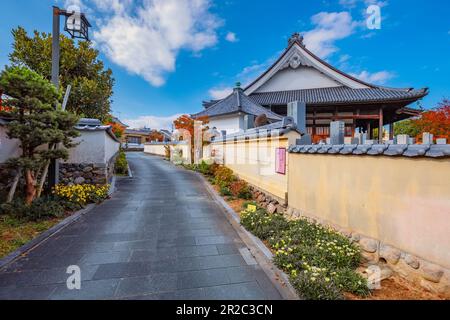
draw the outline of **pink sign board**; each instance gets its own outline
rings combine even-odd
[[[286,148],[277,148],[276,151],[276,173],[283,174],[283,175],[286,174]]]

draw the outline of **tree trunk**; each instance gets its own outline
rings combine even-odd
[[[44,167],[44,169],[42,173],[40,182],[37,190],[36,197],[36,198],[40,198],[43,188],[45,182],[47,177],[48,171],[50,165],[50,161],[47,161]]]
[[[8,194],[7,201],[7,203],[11,203],[14,197],[17,186],[20,179],[21,173],[21,169],[19,168],[17,172],[17,173],[14,178],[13,183],[10,190]]]
[[[37,191],[36,198],[40,198],[44,185],[45,181],[46,181],[51,160],[49,160],[45,163],[44,168],[41,177],[40,183],[39,183]],[[49,150],[55,150],[56,148],[56,146],[52,144],[52,145],[49,146]]]
[[[26,198],[25,200],[26,204],[30,205],[33,201],[35,199],[36,191],[36,187],[35,182],[36,184],[35,178],[33,172],[29,169],[27,169],[25,173],[26,187]]]

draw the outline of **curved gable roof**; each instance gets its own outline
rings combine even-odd
[[[346,87],[353,89],[381,89],[407,92],[412,90],[412,88],[392,88],[380,86],[368,83],[350,75],[336,68],[320,58],[306,48],[303,42],[303,37],[296,33],[289,39],[289,45],[276,61],[263,73],[244,89],[245,93],[250,96],[259,88],[273,77],[276,73],[292,63],[292,57],[295,57],[295,64],[297,60],[299,65],[311,67],[326,75]]]
[[[240,112],[257,116],[262,114],[266,114],[267,118],[271,120],[281,120],[282,117],[267,109],[257,103],[250,98],[245,94],[241,88],[235,88],[231,94],[224,99],[217,102],[211,106],[204,110],[198,113],[193,115],[193,117],[197,117],[206,116],[211,117],[230,114]]]

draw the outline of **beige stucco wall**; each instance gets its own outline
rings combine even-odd
[[[148,143],[144,145],[144,152],[150,154],[158,155],[161,156],[165,156],[165,146],[170,146],[171,156],[171,161],[176,162],[181,161],[186,164],[191,163],[191,154],[189,146],[187,143],[180,141],[182,142],[166,143]],[[180,151],[183,157],[179,158],[174,154]]]
[[[165,151],[165,145],[161,144],[145,144],[144,148],[144,152],[147,153],[161,156],[165,156],[166,152]]]
[[[289,179],[288,183],[289,205],[307,215],[315,216],[381,241],[395,247],[446,267],[450,267],[450,163],[449,159],[409,158],[404,157],[396,158],[386,157],[289,154]]]
[[[270,194],[282,200],[286,200],[288,170],[289,166],[288,159],[286,155],[286,175],[276,173],[276,148],[288,148],[289,145],[294,143],[299,137],[298,133],[292,131],[287,134],[280,137],[252,139],[251,140],[227,141],[226,143],[218,142],[214,143],[209,147],[204,149],[204,157],[211,157],[205,153],[215,149],[215,161],[223,164],[231,169],[242,179]]]

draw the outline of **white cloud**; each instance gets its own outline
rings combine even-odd
[[[113,62],[123,67],[131,73],[142,77],[154,86],[162,86],[165,82],[167,73],[175,71],[177,54],[183,49],[192,51],[196,53],[217,43],[216,30],[223,22],[209,11],[211,5],[209,0],[144,0],[133,6],[133,0],[94,0],[97,8],[106,14],[107,18],[102,20],[99,27],[99,31],[94,32],[94,39],[100,48],[108,57]]]
[[[85,6],[82,0],[66,0],[64,3],[64,8],[68,11],[70,12],[75,11],[80,12],[84,10],[85,8]]]
[[[227,41],[231,42],[235,42],[239,41],[235,33],[231,32],[228,32],[225,38]]]
[[[136,129],[145,127],[153,129],[171,129],[174,120],[181,116],[181,114],[177,114],[165,117],[151,116],[141,116],[137,118],[133,119],[124,119],[123,122],[132,128]]]
[[[380,84],[380,85],[384,84],[389,80],[395,77],[395,74],[391,72],[387,71],[383,71],[372,73],[369,72],[365,70],[358,74],[352,73],[349,74],[359,79],[366,82],[376,84]]]
[[[214,88],[210,90],[209,89],[209,94],[213,99],[218,100],[225,98],[232,93],[233,89],[232,87],[223,87],[221,88]]]
[[[339,4],[344,7],[349,9],[354,8],[359,4],[362,4],[366,6],[375,5],[382,7],[386,6],[388,3],[388,1],[372,0],[339,0]]]
[[[342,11],[344,12],[321,12],[311,17],[311,21],[315,26],[315,28],[309,31],[304,32],[305,44],[310,50],[322,58],[325,58],[339,50],[335,45],[335,41],[346,38],[352,34],[358,25],[358,22],[354,21],[349,12]]]

